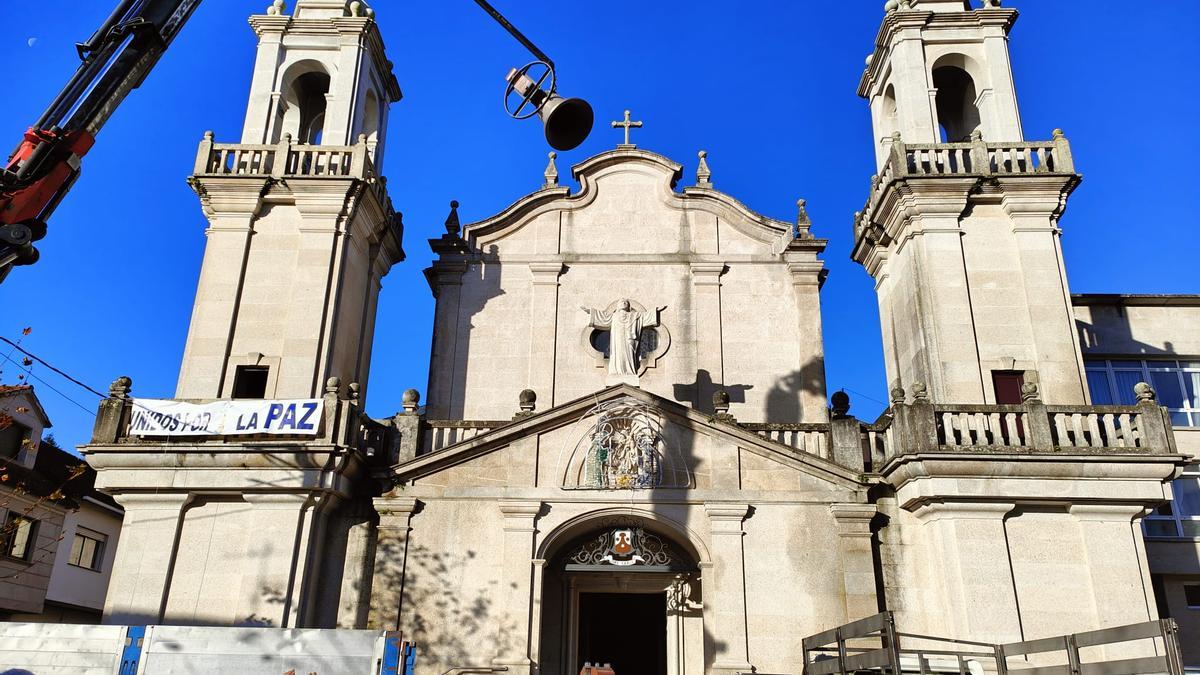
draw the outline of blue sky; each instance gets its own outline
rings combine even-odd
[[[559,156],[560,172],[621,140],[607,124],[627,108],[647,126],[633,135],[635,143],[684,163],[690,183],[699,149],[707,150],[716,185],[764,214],[790,221],[798,197],[807,198],[816,235],[831,240],[825,258],[831,273],[822,296],[830,392],[846,387],[861,418],[876,415],[886,397],[877,314],[870,277],[849,259],[852,213],[861,207],[874,169],[868,109],[854,91],[883,14],[882,0],[614,3],[496,0],[495,4],[559,64],[561,92],[589,99],[597,112],[597,128],[584,146]],[[204,244],[204,218],[186,181],[201,135],[211,128],[219,141],[235,142],[240,134],[256,40],[245,19],[270,3],[207,0],[143,86],[118,111],[85,161],[84,175],[54,217],[38,265],[16,270],[1,287],[0,335],[13,339],[32,326],[22,345],[101,392],[118,375],[132,376],[137,396],[170,397],[174,390]],[[1023,13],[1013,33],[1012,56],[1027,138],[1048,139],[1055,126],[1066,130],[1085,181],[1072,198],[1062,225],[1070,283],[1074,292],[1195,293],[1199,196],[1194,177],[1200,130],[1195,121],[1200,80],[1194,67],[1200,2],[1155,3],[1152,11],[1137,11],[1137,3],[1006,0]],[[406,98],[392,109],[386,166],[393,202],[405,214],[407,259],[384,280],[371,373],[369,411],[380,417],[399,409],[402,390],[426,383],[433,302],[421,272],[431,259],[425,240],[440,234],[450,199],[459,199],[464,222],[485,218],[540,185],[547,151],[537,122],[511,122],[501,110],[502,79],[508,68],[530,60],[524,51],[469,0],[375,0],[374,7]],[[72,44],[88,37],[116,0],[0,2],[0,62],[6,64],[0,131],[13,147],[77,65]],[[61,443],[72,446],[88,441],[97,398],[37,365],[34,381]],[[19,369],[5,362],[0,382],[14,382]]]

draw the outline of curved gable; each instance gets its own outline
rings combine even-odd
[[[464,236],[474,249],[502,254],[549,252],[549,242],[553,242],[553,252],[565,254],[606,254],[732,253],[778,255],[793,239],[793,225],[758,214],[737,199],[709,187],[686,187],[681,193],[675,190],[682,177],[682,166],[656,153],[638,149],[622,148],[591,157],[571,169],[581,188],[573,194],[567,187],[545,188],[524,197],[492,217],[465,226]]]

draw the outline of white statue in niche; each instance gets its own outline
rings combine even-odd
[[[591,328],[610,330],[610,340],[608,366],[609,384],[623,382],[636,385],[638,381],[638,353],[643,328],[659,326],[659,313],[667,307],[661,307],[642,312],[632,309],[629,299],[623,299],[612,312],[584,307],[580,307],[589,314]]]

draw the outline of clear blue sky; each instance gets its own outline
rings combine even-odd
[[[873,418],[886,398],[875,297],[869,276],[849,259],[852,213],[862,206],[874,168],[868,110],[854,91],[883,14],[881,0],[723,2],[710,0],[622,3],[496,0],[495,4],[559,63],[561,91],[589,99],[597,113],[597,128],[584,146],[559,156],[560,171],[619,142],[618,132],[607,127],[626,107],[647,124],[634,141],[684,164],[691,180],[698,149],[707,149],[716,185],[766,215],[791,220],[796,198],[807,197],[816,235],[831,240],[825,259],[831,273],[822,295],[830,391],[851,389],[857,414]],[[240,134],[255,42],[245,16],[264,10],[269,1],[207,0],[142,88],[132,94],[101,134],[78,184],[55,215],[37,266],[16,270],[0,288],[0,334],[15,340],[25,326],[33,327],[23,346],[99,390],[126,373],[141,397],[173,395],[205,239],[205,220],[186,182],[202,132],[213,129],[219,141],[235,142]],[[1046,140],[1055,126],[1065,129],[1085,178],[1063,219],[1065,253],[1073,292],[1200,293],[1196,270],[1199,195],[1194,176],[1200,144],[1196,55],[1200,2],[1151,3],[1005,0],[1022,12],[1011,43],[1026,136]],[[399,409],[401,391],[426,383],[433,302],[421,272],[431,259],[425,240],[441,233],[449,199],[459,199],[464,222],[487,217],[540,185],[546,150],[537,122],[511,122],[501,110],[502,79],[508,68],[529,61],[524,51],[469,0],[375,0],[378,18],[405,97],[392,111],[386,168],[393,201],[405,215],[407,259],[384,280],[371,374],[369,412],[380,417]],[[0,63],[4,63],[0,142],[14,146],[76,66],[73,43],[88,37],[116,0],[0,2]],[[34,380],[61,444],[87,442],[97,398],[36,365],[33,373],[84,406],[87,411]],[[18,369],[6,362],[0,382],[13,383]]]

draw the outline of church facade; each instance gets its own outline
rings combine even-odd
[[[541,188],[491,218],[462,225],[454,203],[426,276],[437,304],[426,398],[410,389],[393,418],[371,419],[362,411],[380,280],[403,257],[402,230],[381,174],[388,105],[401,97],[371,10],[359,2],[300,0],[290,16],[280,6],[250,20],[261,41],[242,142],[202,141],[192,181],[211,225],[176,400],[136,399],[126,378],[115,382],[84,454],[127,513],[105,611],[106,622],[394,629],[419,646],[418,671],[573,674],[589,661],[664,674],[800,673],[803,637],[890,609],[905,632],[1001,643],[1152,620],[1160,616],[1140,521],[1171,498],[1169,484],[1190,461],[1151,385],[1138,381],[1122,404],[1095,405],[1059,243],[1059,220],[1079,179],[1064,135],[1027,142],[1021,127],[1006,45],[1018,12],[991,1],[976,9],[961,0],[890,1],[858,91],[871,105],[878,162],[864,209],[855,216],[853,256],[876,280],[892,405],[878,420],[856,420],[844,394],[826,395],[820,303],[825,245],[800,203],[795,221],[772,220],[719,190],[703,151],[693,169],[627,142],[569,168],[580,189],[562,187],[553,153]],[[257,425],[257,401],[268,419],[308,409],[313,421]],[[288,311],[260,311],[283,297]]]

